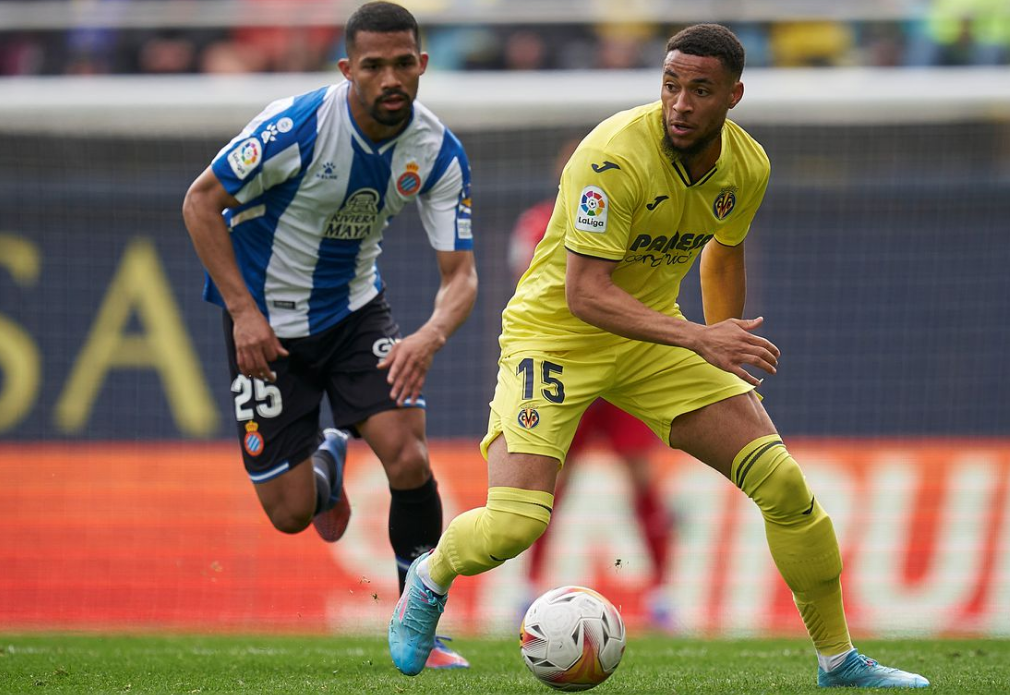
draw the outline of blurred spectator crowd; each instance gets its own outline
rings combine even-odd
[[[307,72],[332,70],[345,52],[340,26],[310,27],[248,27],[209,29],[78,29],[50,31],[0,31],[0,75],[245,73],[266,72]],[[903,21],[789,21],[729,23],[747,48],[749,67],[781,67],[1010,65],[1010,0],[927,0],[914,6],[919,10]],[[616,23],[601,25],[574,22],[570,24],[517,25],[427,24],[422,39],[423,48],[430,53],[432,70],[460,70],[628,69],[657,66],[667,38],[681,27],[662,23]]]

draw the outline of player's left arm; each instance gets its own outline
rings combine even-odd
[[[731,247],[714,240],[704,248],[701,259],[700,272],[703,308],[706,324],[712,325],[731,318],[742,319],[746,300],[746,274],[744,241]]]
[[[745,308],[747,284],[745,257],[745,242],[756,214],[762,203],[770,179],[770,166],[764,152],[760,150],[749,172],[753,182],[743,187],[750,194],[716,232],[712,241],[705,246],[700,259],[700,277],[703,308],[706,324],[711,326],[728,319],[742,319]]]
[[[435,251],[441,279],[431,316],[419,329],[396,344],[378,365],[380,369],[388,369],[387,381],[391,386],[391,396],[401,407],[407,400],[416,401],[420,398],[423,386],[435,354],[468,317],[475,303],[478,282],[473,252],[471,217],[470,170],[468,160],[461,144],[447,129],[441,153],[417,199],[419,217]]]
[[[472,311],[477,293],[478,282],[473,252],[468,251],[438,251],[436,255],[441,278],[440,286],[435,298],[434,309],[429,319],[416,331],[394,345],[388,354],[379,364],[379,368],[389,370],[387,381],[392,385],[391,396],[401,406],[408,399],[415,401],[420,397],[427,373],[432,363],[435,353],[444,346],[448,339],[462,324]]]

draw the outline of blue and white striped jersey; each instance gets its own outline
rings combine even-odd
[[[384,287],[376,262],[388,221],[408,202],[416,199],[423,225],[433,248],[440,251],[472,250],[469,164],[460,141],[425,107],[415,100],[410,123],[397,137],[375,144],[359,130],[347,105],[349,82],[273,102],[216,156],[211,167],[225,188],[241,204],[224,212],[241,274],[258,305],[280,338],[304,337],[329,328],[374,298]],[[225,306],[219,292],[208,275],[204,293],[206,300]]]

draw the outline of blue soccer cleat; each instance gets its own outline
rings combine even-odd
[[[853,650],[839,667],[827,672],[820,668],[818,670],[818,686],[823,687],[901,688],[929,688],[930,682],[920,675],[882,666],[876,661]]]
[[[328,428],[323,431],[324,439],[318,450],[329,454],[327,463],[328,467],[327,476],[330,482],[330,508],[313,516],[313,524],[317,532],[324,541],[332,543],[340,539],[348,526],[351,510],[343,480],[347,449],[350,434],[342,430]],[[318,471],[316,475],[324,475]]]
[[[428,657],[425,664],[425,668],[430,669],[462,669],[471,667],[469,662],[461,655],[449,647],[446,642],[451,641],[451,638],[437,635],[435,637],[434,647]]]
[[[436,594],[425,586],[417,575],[417,566],[423,558],[429,556],[430,552],[415,559],[409,568],[406,577],[404,590],[396,606],[388,627],[388,638],[390,653],[395,666],[403,673],[410,676],[416,675],[422,671],[435,645],[435,635],[438,622],[446,604],[447,596]]]

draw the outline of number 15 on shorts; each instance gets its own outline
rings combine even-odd
[[[563,403],[565,399],[564,383],[558,378],[563,372],[563,366],[545,360],[540,363],[539,375],[540,379],[540,393],[547,401],[557,404]],[[533,358],[523,358],[518,365],[515,373],[523,380],[523,400],[532,400],[534,396],[535,381],[537,374],[536,363]]]

